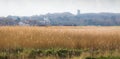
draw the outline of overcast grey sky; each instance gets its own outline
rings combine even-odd
[[[36,15],[45,14],[49,12],[49,13],[64,12],[70,12],[75,14],[77,9],[80,9],[81,11],[81,13],[92,13],[107,12],[120,13],[120,0],[0,0],[0,16],[14,15],[21,16],[27,16]]]

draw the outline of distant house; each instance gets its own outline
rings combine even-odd
[[[44,17],[44,20],[43,20],[45,24],[46,25],[50,25],[50,21],[48,17]]]
[[[21,26],[28,26],[30,25],[23,22],[19,22],[18,25]]]

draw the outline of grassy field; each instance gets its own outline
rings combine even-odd
[[[73,59],[109,59],[120,59],[120,27],[118,26],[109,27],[103,26],[105,27],[97,26],[99,27],[91,26],[85,26],[87,27],[81,26],[80,27],[78,26],[74,27],[70,26],[67,27],[63,26],[54,26],[36,27],[29,27],[11,26],[3,26],[1,27],[0,28],[0,59],[26,59],[30,56],[32,56],[36,59],[41,59],[39,58],[46,59],[59,59],[56,57],[65,57],[68,59],[69,59],[68,57],[72,58]],[[17,55],[17,57],[13,57],[13,56]],[[71,57],[71,56],[75,56],[76,57]]]

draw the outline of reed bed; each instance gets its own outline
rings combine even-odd
[[[90,26],[83,27],[81,26],[82,27],[76,26],[77,27],[68,26],[70,27],[58,26],[60,27],[54,26],[38,27],[28,27],[22,26],[24,27],[16,26],[2,26],[4,27],[0,27],[0,49],[7,48],[37,48],[65,48],[82,49],[101,49],[105,50],[105,49],[107,50],[120,49],[120,27],[115,27],[117,26],[111,27],[102,27],[98,26],[100,27]]]

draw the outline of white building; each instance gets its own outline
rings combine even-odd
[[[50,25],[50,21],[48,17],[44,17],[44,19],[43,19],[45,24],[48,25]]]
[[[19,22],[18,25],[21,26],[29,26],[29,24],[25,24],[24,22]]]

